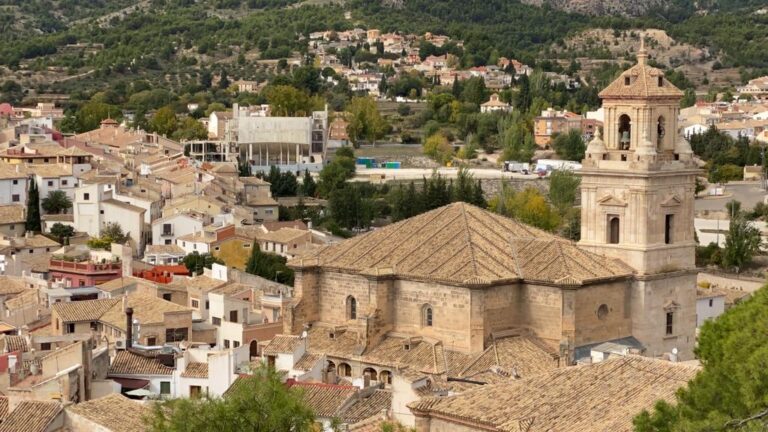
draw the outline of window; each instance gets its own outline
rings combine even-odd
[[[363,374],[365,376],[367,375],[371,381],[377,381],[378,379],[378,375],[375,369],[369,367],[369,368],[364,369]]]
[[[673,229],[674,215],[668,213],[665,217],[665,229],[664,233],[665,237],[665,243],[670,245],[673,241]]]
[[[16,179],[13,180],[13,185],[18,185],[18,180]]]
[[[65,333],[70,334],[75,333],[75,324],[73,323],[67,323],[66,326]]]
[[[234,311],[230,311],[229,316],[229,321],[235,323],[239,322],[238,321],[238,311],[236,310],[232,310]]]
[[[31,254],[35,251],[33,249],[29,249],[28,252],[30,254]]]
[[[624,84],[627,86],[629,86],[631,82],[631,78],[628,76],[627,75],[624,79]]]
[[[55,323],[55,326],[56,330],[59,330],[60,326],[60,320],[57,319]],[[58,300],[57,301],[58,303]]]
[[[191,307],[198,309],[199,309],[199,300],[197,299],[191,299]]]
[[[85,281],[83,280],[79,280],[79,282],[78,282],[80,287],[84,287],[85,285]]]
[[[230,347],[230,341],[228,339],[224,339],[224,347],[225,349],[229,349]]]
[[[357,309],[356,300],[353,296],[348,296],[346,301],[346,305],[347,319],[352,320],[356,319],[357,315],[356,311]]]
[[[251,248],[251,244],[249,243],[244,243],[243,246],[243,248]]]
[[[385,384],[390,385],[392,384],[392,374],[388,371],[385,370],[380,372],[379,377],[379,382],[381,382]]]
[[[171,383],[168,381],[161,381],[160,386],[160,394],[163,395],[169,395],[171,392]]]
[[[156,337],[148,337],[147,340],[147,345],[149,346],[153,346],[157,345],[157,342]]]
[[[608,236],[608,243],[613,244],[618,244],[620,241],[620,218],[616,215],[609,215],[608,218],[609,231]]]
[[[660,76],[658,78],[658,87],[662,87],[663,85],[663,78],[664,77]]]
[[[166,330],[166,342],[180,342],[188,339],[188,328],[170,328]]]
[[[663,139],[665,135],[665,120],[663,116],[660,116],[657,121],[657,136],[658,146],[660,147]]]
[[[172,240],[170,239],[166,239],[164,242],[165,245],[170,245],[172,244]]]
[[[171,301],[172,295],[171,293],[163,293],[162,296],[163,300],[170,301]]]
[[[103,215],[104,214],[104,210],[100,210],[100,214]]]
[[[15,229],[15,225],[13,224],[12,223],[9,227],[10,230],[14,230]]]
[[[713,307],[713,299],[710,298],[709,301],[709,306],[710,308]]]
[[[240,346],[240,342],[238,341],[233,341],[233,346],[234,348],[238,348]]]
[[[207,299],[205,302],[205,308],[207,311],[210,307],[209,302]]]
[[[83,200],[88,201],[90,198],[90,194],[88,193],[84,193],[83,196]]]
[[[97,331],[98,329],[98,323],[94,321],[91,321],[90,324],[90,329],[94,331]]]
[[[13,194],[12,197],[12,202],[19,202],[20,200],[20,195],[18,194]]]
[[[45,158],[43,159],[44,163],[48,163],[49,161],[49,159],[47,158]]]
[[[67,186],[68,184],[68,180],[61,180],[62,187],[63,186]]]
[[[47,183],[47,184],[49,187],[53,187],[54,183],[54,182],[49,180]]]
[[[598,319],[602,320],[606,319],[609,312],[609,308],[606,304],[602,304],[598,307],[597,311],[597,315]]]
[[[631,136],[631,120],[629,116],[624,114],[619,117],[619,129],[618,129],[620,141],[620,150],[627,150],[630,148]]]
[[[168,223],[164,223],[163,226],[163,235],[172,235],[172,225]]]
[[[338,374],[339,376],[350,377],[351,375],[351,367],[349,364],[345,363],[341,363],[338,367]]]
[[[673,335],[673,334],[674,312],[667,312],[666,315],[666,335]]]
[[[220,326],[221,324],[221,318],[217,317],[212,317],[212,324],[215,325]]]
[[[422,307],[422,325],[424,326],[431,327],[433,324],[433,310],[432,306],[427,304]]]

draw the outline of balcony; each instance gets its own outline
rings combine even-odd
[[[122,271],[122,263],[118,262],[108,263],[96,263],[88,261],[82,262],[77,262],[62,260],[58,260],[52,258],[49,263],[49,270],[70,273],[90,274],[103,273],[118,273]]]
[[[166,237],[170,237],[174,236],[174,232],[171,228],[171,230],[164,230],[161,232],[161,236]]]

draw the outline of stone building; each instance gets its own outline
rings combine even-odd
[[[430,387],[458,388],[457,378],[488,383],[524,377],[580,361],[611,356],[589,354],[610,341],[608,353],[639,353],[651,357],[690,359],[693,355],[696,307],[693,225],[693,202],[696,171],[689,144],[677,134],[678,103],[683,94],[665,79],[662,72],[647,65],[645,48],[640,48],[637,65],[626,71],[601,93],[606,111],[605,142],[599,132],[589,145],[582,172],[582,239],[578,244],[468,204],[455,203],[295,258],[289,263],[296,271],[293,299],[284,310],[284,333],[293,335],[306,350],[300,359],[325,357],[326,382],[341,378],[392,384],[393,375],[415,389],[424,373],[432,377]],[[396,396],[392,406],[405,406]],[[413,419],[402,419],[413,426]]]

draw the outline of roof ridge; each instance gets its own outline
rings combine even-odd
[[[471,230],[469,229],[469,225],[466,214],[465,203],[461,202],[460,207],[461,211],[464,221],[464,229],[466,233],[467,246],[470,252],[471,258],[471,262],[473,265],[474,274],[479,277],[477,266],[474,248],[472,245],[472,241]]]
[[[446,212],[451,206],[446,206],[439,208],[441,211],[436,213],[436,215],[429,220],[430,222],[434,220],[439,216]],[[396,268],[401,262],[409,257],[411,253],[415,252],[415,250],[411,250],[410,253],[406,254],[397,261],[393,263],[392,267]],[[411,267],[411,269],[415,268],[421,263],[431,257],[427,256]],[[433,238],[440,233],[440,230],[436,230],[427,238],[429,239]],[[440,244],[440,248],[444,247],[445,243],[441,245]],[[454,217],[451,221],[452,222],[456,220]],[[393,230],[392,234],[395,234],[395,230]],[[428,224],[423,224],[422,227],[427,225]],[[376,262],[382,261],[383,259]]]

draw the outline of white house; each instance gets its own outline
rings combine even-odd
[[[124,233],[131,239],[135,246],[137,255],[142,255],[148,236],[144,221],[146,209],[119,200],[114,198],[114,185],[110,183],[91,183],[77,188],[73,202],[74,224],[76,230],[87,233],[93,237],[99,236],[102,229],[109,223],[116,223],[120,225]]]
[[[25,168],[31,175],[37,185],[41,202],[50,192],[59,190],[64,192],[70,200],[74,200],[75,195],[75,191],[78,185],[78,179],[74,176],[71,165],[61,164],[39,164],[35,165],[27,165]]]
[[[15,204],[19,204],[26,205],[27,199],[27,176],[25,172],[22,172],[20,165],[16,165],[0,164],[0,205]]]
[[[509,104],[501,101],[498,94],[496,92],[490,96],[490,100],[482,104],[481,105],[481,113],[502,112],[508,112],[512,110],[512,106]]]
[[[154,265],[172,265],[179,264],[183,259],[186,254],[180,247],[174,244],[162,244],[160,245],[147,245],[144,255],[144,262]]]
[[[697,134],[701,134],[707,131],[709,128],[708,126],[701,124],[694,124],[683,128],[683,135],[687,140],[693,135]]]
[[[697,328],[700,328],[707,320],[716,318],[725,312],[725,306],[726,296],[724,293],[709,289],[697,289],[697,304],[696,308],[697,314]]]
[[[184,212],[170,215],[156,220],[152,222],[152,243],[155,245],[171,245],[176,244],[176,239],[193,233],[202,231],[203,227],[203,221],[193,213]]]

